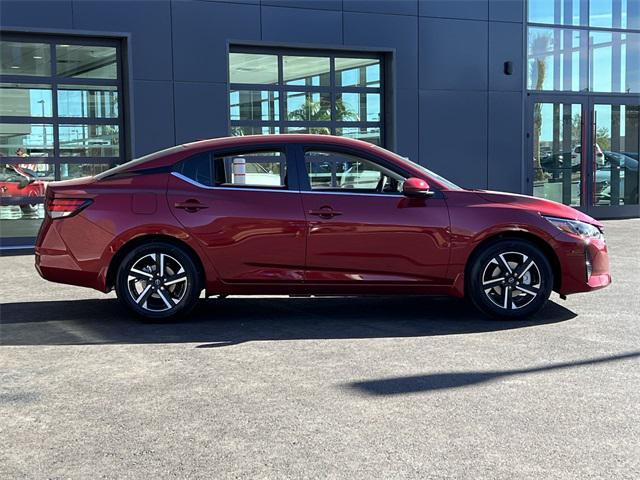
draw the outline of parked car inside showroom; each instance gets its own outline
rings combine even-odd
[[[134,160],[92,177],[50,183],[46,195],[46,216],[37,239],[35,264],[43,279],[84,286],[106,292],[115,289],[121,302],[142,318],[159,321],[186,315],[196,304],[202,290],[207,296],[242,294],[348,295],[361,294],[442,294],[465,297],[488,316],[506,319],[529,317],[543,307],[553,289],[563,295],[603,288],[610,283],[608,254],[601,223],[579,211],[551,201],[517,194],[464,189],[416,163],[375,145],[343,137],[289,134],[222,138],[181,145]],[[246,167],[258,163],[261,169]]]

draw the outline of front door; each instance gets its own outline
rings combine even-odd
[[[444,284],[449,256],[449,219],[446,203],[440,194],[431,198],[407,198],[400,193],[404,176],[372,158],[335,150],[307,147],[304,152],[304,171],[308,174],[301,180],[303,207],[308,220],[308,233],[305,281],[313,283],[346,283],[360,285],[419,283],[435,285]]]
[[[533,195],[570,205],[598,218],[610,218],[640,215],[640,208],[638,204],[638,186],[640,179],[638,170],[639,132],[639,104],[624,97],[551,94],[530,94],[529,115],[530,121],[528,131],[529,136],[530,168],[527,176],[528,188]]]
[[[296,180],[295,167],[285,149],[268,147],[268,149],[219,153],[210,151],[198,154],[179,163],[170,177],[167,196],[170,208],[185,229],[202,244],[222,280],[231,283],[293,283],[303,281],[306,224]]]

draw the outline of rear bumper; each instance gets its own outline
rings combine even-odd
[[[596,290],[608,286],[612,281],[609,269],[608,247],[604,241],[595,239],[572,241],[572,245],[562,242],[561,250],[566,253],[560,257],[561,277],[558,292],[565,295]],[[590,275],[586,264],[590,262]]]

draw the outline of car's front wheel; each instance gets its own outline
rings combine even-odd
[[[179,247],[163,242],[154,242],[135,248],[124,257],[117,272],[116,287],[117,296],[122,303],[142,318],[152,321],[161,321],[185,315],[195,306],[201,290],[197,267],[189,254]]]
[[[532,243],[518,239],[498,241],[487,246],[474,257],[468,271],[467,294],[474,305],[481,311],[491,317],[505,319],[513,319],[531,316],[540,310],[549,298],[553,285],[553,271],[545,255]]]

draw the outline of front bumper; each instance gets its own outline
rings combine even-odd
[[[565,239],[561,240],[558,248],[561,273],[559,285],[557,285],[558,293],[565,295],[590,291],[606,287],[612,282],[609,267],[608,248],[604,240],[592,239],[584,239],[564,235]],[[590,268],[586,265],[590,262]]]

